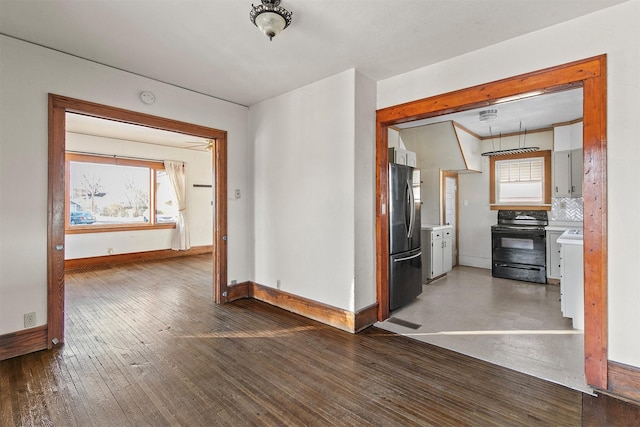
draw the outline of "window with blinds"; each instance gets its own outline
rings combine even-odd
[[[513,161],[514,160],[502,161],[496,162],[498,169],[498,178],[500,182],[510,182],[543,181],[543,169],[544,165],[542,157],[537,159]]]
[[[544,182],[545,172],[544,158],[543,157],[532,158],[495,161],[496,195],[496,201],[500,204],[542,204],[544,201]]]

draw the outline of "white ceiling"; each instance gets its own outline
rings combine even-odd
[[[157,145],[163,145],[178,148],[183,148],[204,151],[208,151],[209,140],[202,138],[143,126],[108,120],[98,118],[79,114],[66,113],[65,131],[73,133],[97,136],[128,141],[133,141]]]
[[[583,92],[582,87],[570,90],[506,102],[486,107],[401,124],[395,127],[400,128],[407,128],[426,125],[448,120],[452,120],[482,137],[487,137],[547,128],[555,124],[569,122],[583,118]],[[480,111],[493,109],[497,111],[497,119],[487,122],[481,122],[479,116]]]
[[[159,1],[110,0],[0,0],[0,33],[136,74],[245,106],[254,104],[352,68],[357,69],[377,81],[457,56],[505,40],[627,1],[622,0],[282,0],[281,6],[293,12],[293,24],[270,42],[249,20],[249,10],[258,0],[166,0]],[[582,113],[582,90],[575,90],[495,106],[499,119],[489,125],[478,120],[478,109],[402,125],[409,127],[445,120],[454,120],[481,136],[504,134],[523,129],[533,130],[580,118]],[[71,114],[67,125],[69,131],[179,147],[203,148],[206,140],[133,126],[101,121]]]
[[[429,65],[626,1],[620,0],[283,0],[281,5],[294,13],[292,25],[271,41],[249,22],[250,5],[259,0],[164,0],[160,1],[110,0],[0,0],[0,33],[184,88],[246,106],[262,101],[352,68],[356,68],[376,81]]]

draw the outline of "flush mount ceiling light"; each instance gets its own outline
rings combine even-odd
[[[498,111],[495,109],[491,109],[489,110],[483,110],[479,112],[479,120],[482,122],[490,122],[496,120]]]
[[[261,0],[262,4],[255,6],[252,3],[252,9],[250,12],[250,21],[259,28],[264,34],[268,36],[270,40],[291,24],[291,20],[292,12],[288,11],[280,6],[280,0]]]

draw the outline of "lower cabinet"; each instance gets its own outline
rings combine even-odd
[[[447,273],[452,270],[453,244],[453,230],[452,226],[430,226],[422,228],[421,240],[422,246],[422,275],[423,283],[431,280]]]
[[[547,255],[546,265],[547,277],[549,279],[555,279],[559,281],[561,277],[561,256],[560,258],[561,245],[556,240],[563,234],[564,230],[559,231],[553,230],[554,231],[547,230],[546,233]]]
[[[574,329],[584,329],[584,286],[583,249],[583,245],[571,244],[561,244],[561,269],[562,275],[560,287],[561,291],[561,310],[564,317],[571,318]]]

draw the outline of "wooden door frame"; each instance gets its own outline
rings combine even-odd
[[[442,186],[441,190],[442,196],[442,223],[446,225],[446,179],[451,178],[455,180],[456,190],[456,196],[454,201],[455,207],[455,234],[453,238],[455,242],[455,247],[456,251],[454,255],[455,257],[454,266],[459,264],[459,242],[458,238],[459,230],[459,213],[458,194],[457,190],[458,186],[458,180],[459,174],[454,171],[442,171]]]
[[[606,170],[607,93],[606,54],[440,95],[378,110],[376,116],[376,260],[378,321],[389,318],[389,299],[388,280],[389,266],[387,197],[388,177],[388,126],[501,103],[579,87],[583,87],[583,161],[584,165],[583,188],[584,212],[589,214],[584,216],[585,330],[585,371],[587,383],[596,388],[607,390],[608,356],[607,274],[607,231]]]
[[[202,126],[76,99],[53,94],[49,94],[48,101],[49,129],[48,180],[48,226],[47,259],[47,348],[64,343],[65,289],[64,273],[65,217],[65,159],[66,139],[65,132],[67,112],[76,113],[104,119],[186,134],[213,140],[212,156],[214,199],[213,254],[213,297],[216,303],[226,303],[227,281],[227,247],[226,243],[227,215],[227,132]]]

